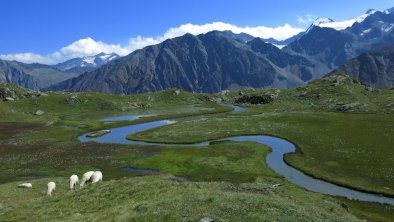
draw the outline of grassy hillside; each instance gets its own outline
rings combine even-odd
[[[0,184],[0,198],[2,206],[0,213],[2,221],[75,221],[79,220],[90,221],[197,221],[207,216],[217,221],[347,221],[359,221],[344,209],[334,200],[321,195],[308,193],[287,183],[276,189],[269,188],[277,181],[269,181],[263,178],[259,178],[253,183],[245,183],[237,185],[220,182],[199,182],[179,181],[173,177],[165,175],[161,176],[148,176],[106,181],[102,183],[86,186],[78,190],[72,191],[67,190],[67,180],[63,178],[50,178],[59,185],[51,198],[43,195],[48,179],[33,180],[33,188],[28,190],[15,189],[15,183]]]

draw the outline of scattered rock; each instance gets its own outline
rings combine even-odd
[[[174,94],[177,95],[179,95],[181,91],[179,89],[175,89],[177,90],[174,90]]]
[[[76,98],[78,97],[74,95],[66,99],[67,104],[76,104],[81,102],[80,99]]]
[[[30,183],[23,183],[21,184],[20,184],[16,187],[21,188],[32,188],[32,184]]]
[[[365,87],[365,90],[371,92],[375,90],[371,87]]]
[[[44,111],[40,110],[37,110],[34,114],[38,116],[40,116],[44,114]]]
[[[223,90],[219,92],[218,95],[223,96],[227,96],[228,95],[230,91],[228,90]]]
[[[275,184],[271,186],[273,187],[271,188],[276,188],[282,185],[280,184]]]
[[[335,108],[337,109],[335,110],[342,111],[348,111],[353,109],[359,104],[357,103],[352,103],[346,104],[338,103]]]
[[[201,222],[214,222],[214,219],[213,219],[209,217],[206,217],[202,218],[198,221]]]
[[[176,182],[180,183],[184,183],[188,182],[188,179],[183,177],[182,177],[173,176],[169,178],[170,180]]]

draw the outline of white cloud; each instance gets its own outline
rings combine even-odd
[[[226,23],[220,22],[213,22],[215,23],[210,23],[202,25],[195,25],[188,23],[175,28],[171,28],[163,35],[164,39],[176,37],[184,34],[189,33],[195,35],[205,33],[214,30],[222,31],[229,30],[237,34],[243,32],[251,35],[256,37],[265,38],[273,38],[279,40],[283,40],[293,36],[304,30],[300,28],[295,28],[287,24],[273,28],[264,26],[248,27],[250,26],[241,27]]]
[[[124,48],[119,44],[108,44],[101,41],[96,41],[89,37],[87,38],[78,40],[67,46],[60,49],[60,54],[70,57],[77,57],[89,55],[95,55],[101,53],[101,52],[110,53],[114,52],[120,54],[120,55],[124,55],[128,53],[128,50]]]
[[[306,16],[300,17],[302,16],[297,16],[297,21],[300,25],[305,26],[309,26],[319,17],[309,14],[304,15]]]
[[[17,53],[19,54],[14,54],[0,55],[0,58],[6,60],[14,60],[26,63],[35,63],[33,62],[42,63],[50,63],[54,62],[52,61],[47,60],[50,58],[36,54],[32,53]]]
[[[220,22],[214,22],[201,25],[195,25],[190,23],[181,25],[181,26],[168,29],[162,36],[152,37],[145,37],[139,36],[131,38],[128,43],[124,45],[116,44],[109,44],[101,41],[97,41],[89,37],[78,40],[70,44],[51,54],[45,56],[32,53],[9,54],[5,55],[0,55],[0,59],[11,60],[15,60],[27,63],[37,62],[47,64],[53,64],[67,60],[72,58],[95,55],[102,52],[108,53],[112,53],[114,52],[122,56],[126,55],[136,50],[150,45],[157,44],[167,39],[177,37],[189,33],[195,35],[206,33],[213,30],[223,31],[226,30],[230,30],[235,33],[239,33],[243,32],[256,37],[265,38],[273,38],[279,40],[284,40],[305,30],[301,28],[295,28],[288,24],[282,26],[274,27],[259,26],[251,27],[247,26],[241,27],[232,24]]]

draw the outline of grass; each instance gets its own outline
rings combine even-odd
[[[263,176],[278,177],[268,168],[263,160],[270,149],[262,145],[254,143],[218,142],[204,147],[159,147],[155,149],[154,154],[141,158],[141,154],[137,156],[128,150],[120,152],[116,157],[125,166],[154,169],[174,175],[184,177],[194,181],[227,181],[235,183],[248,182],[254,181],[258,176]]]
[[[105,181],[101,183],[83,187],[79,190],[71,191],[67,189],[67,180],[63,178],[55,178],[34,180],[32,189],[17,189],[15,182],[0,185],[0,195],[1,205],[0,216],[3,221],[74,221],[78,220],[93,221],[197,221],[204,217],[210,217],[217,221],[359,221],[342,208],[336,200],[322,195],[306,192],[287,183],[280,187],[273,190],[270,188],[276,181],[259,178],[256,182],[237,185],[225,182],[179,182],[166,175],[158,175]],[[44,193],[48,180],[57,182],[57,188],[52,197],[46,197]]]
[[[193,119],[127,136],[131,139],[167,143],[192,143],[238,135],[268,134],[283,137],[298,145],[297,153],[286,155],[286,161],[305,172],[319,178],[362,190],[394,195],[394,171],[393,160],[394,152],[392,148],[394,143],[392,135],[394,135],[394,116],[387,115],[353,114],[314,112],[261,113],[258,108],[247,112],[230,115],[220,115],[207,119]]]
[[[394,174],[393,170],[394,100],[393,90],[371,91],[364,86],[342,77],[330,77],[294,90],[274,90],[246,89],[213,95],[187,93],[182,91],[178,96],[173,89],[155,93],[126,96],[120,96],[92,93],[36,95],[32,98],[29,92],[15,87],[18,97],[16,101],[0,102],[0,217],[2,221],[54,221],[97,220],[130,221],[174,220],[197,221],[206,215],[218,221],[238,221],[247,219],[253,221],[357,221],[350,213],[374,221],[393,221],[394,209],[390,206],[352,201],[309,192],[289,183],[266,166],[264,158],[271,151],[268,147],[250,142],[217,142],[204,147],[172,147],[84,143],[79,143],[75,138],[84,133],[120,126],[157,120],[177,118],[178,123],[128,136],[132,139],[168,143],[191,143],[236,135],[269,134],[285,138],[297,144],[297,153],[285,156],[287,162],[311,175],[354,188],[393,195]],[[242,104],[251,108],[237,113],[224,113],[231,109],[217,105],[210,101],[223,101],[232,102],[242,94],[267,94],[274,97],[274,102],[264,105]],[[75,191],[67,191],[67,178],[74,173],[80,174],[89,170],[102,170],[105,182]],[[145,114],[152,115],[134,120],[105,124],[99,120],[104,117],[131,114]],[[160,175],[139,177],[122,169],[127,166],[159,170]],[[42,194],[50,179],[58,183],[58,188],[51,199]],[[33,190],[15,189],[18,182],[33,182]],[[350,102],[356,105],[344,112],[337,112],[339,107]],[[69,98],[77,98],[79,103],[69,104]],[[46,112],[41,116],[33,115],[38,109]],[[341,207],[341,202],[349,206],[349,212]],[[76,128],[63,128],[64,125],[84,127]],[[283,184],[274,190],[272,184]]]

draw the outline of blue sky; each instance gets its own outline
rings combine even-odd
[[[345,20],[361,15],[368,9],[373,8],[381,11],[394,6],[394,0],[333,0],[327,1],[305,0],[246,0],[242,1],[208,0],[189,1],[175,0],[162,1],[158,0],[131,1],[119,0],[1,0],[1,9],[0,18],[3,22],[0,34],[0,56],[9,55],[29,53],[32,61],[44,62],[48,59],[47,63],[56,62],[74,56],[93,54],[102,47],[107,51],[114,51],[125,54],[139,47],[160,42],[164,37],[164,33],[168,32],[170,28],[176,28],[188,23],[199,25],[209,24],[215,22],[223,22],[210,27],[224,26],[224,24],[231,24],[237,27],[254,27],[261,26],[274,28],[289,25],[281,30],[260,30],[262,37],[269,35],[279,38],[285,38],[285,34],[289,35],[307,27],[308,23],[300,23],[300,18],[306,19],[308,15],[323,17],[329,17],[337,21]],[[77,51],[85,45],[98,48],[94,50]],[[173,32],[179,32],[200,27],[184,27]],[[62,51],[61,49],[79,40],[83,40]],[[173,37],[174,33],[170,33],[166,37]],[[208,26],[201,30],[209,29]],[[29,63],[29,58],[25,61]],[[141,37],[138,41],[137,36]]]

